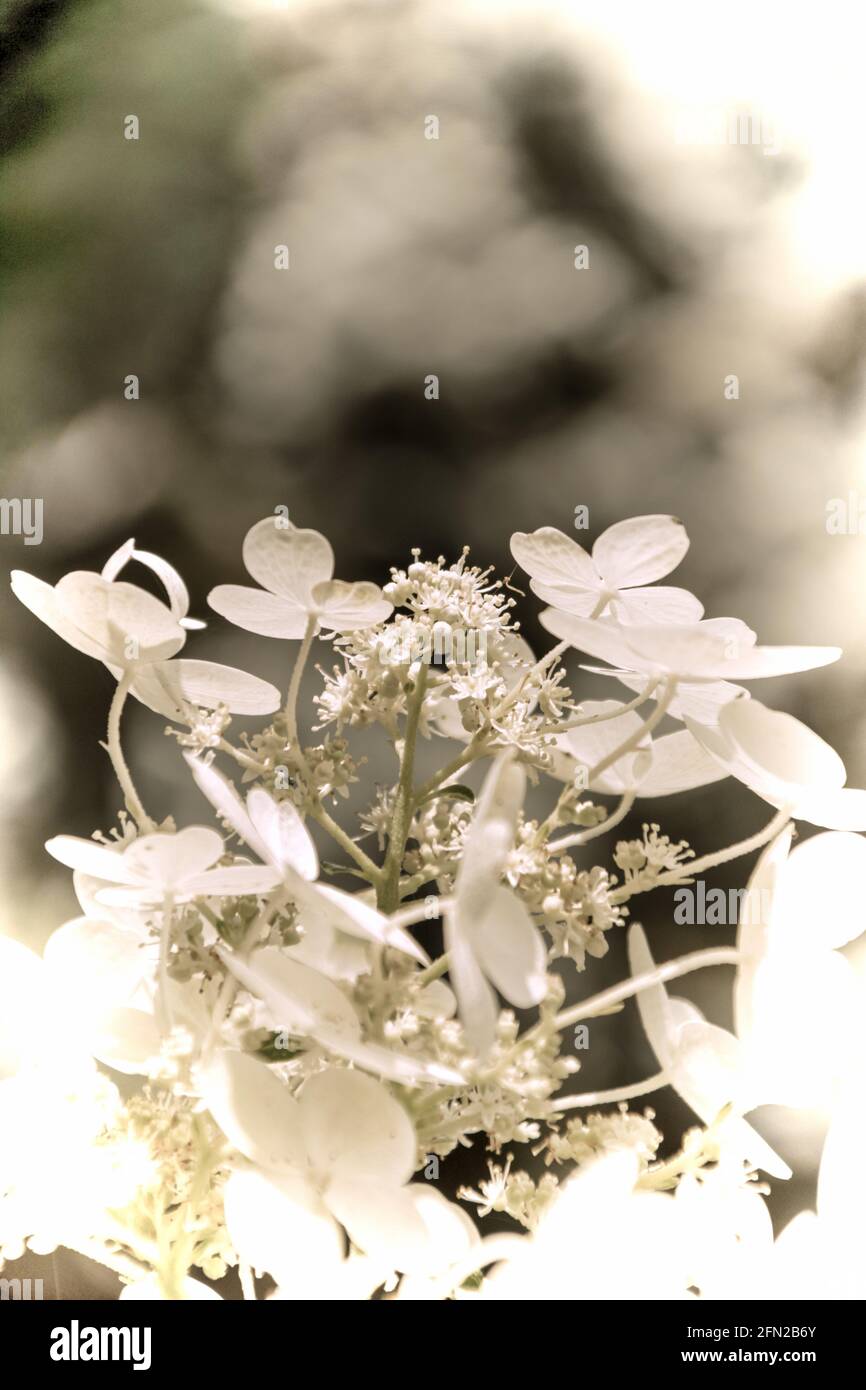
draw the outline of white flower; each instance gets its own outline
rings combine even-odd
[[[229,1141],[257,1167],[231,1175],[224,1191],[227,1228],[238,1254],[255,1269],[271,1273],[284,1293],[296,1290],[301,1297],[308,1278],[315,1282],[342,1265],[344,1227],[355,1246],[386,1272],[437,1274],[462,1257],[479,1240],[469,1219],[426,1184],[409,1182],[416,1166],[417,1142],[408,1114],[379,1082],[352,1070],[332,1069],[311,1076],[295,1100],[265,1065],[239,1053],[221,1052],[200,1072],[201,1095]]]
[[[815,1106],[825,1103],[835,1080],[844,1075],[858,1051],[854,1029],[859,1011],[853,970],[837,950],[860,935],[866,925],[860,903],[866,878],[866,839],[850,833],[830,832],[817,835],[789,853],[793,832],[790,826],[767,847],[754,869],[740,910],[737,943],[742,959],[737,971],[734,993],[734,1027],[744,1051],[744,1067],[756,1100],[796,1106]]]
[[[269,867],[245,864],[222,867],[213,867],[225,852],[224,840],[209,827],[192,826],[175,833],[157,832],[139,837],[118,851],[74,836],[57,836],[45,843],[47,851],[61,863],[118,887],[101,889],[95,894],[97,902],[113,906],[131,906],[162,903],[168,898],[175,904],[199,897],[223,897],[261,893],[273,888],[280,880],[279,872]]]
[[[843,762],[832,748],[804,724],[788,714],[775,711],[754,700],[726,704],[720,713],[717,728],[687,718],[687,727],[723,768],[776,808],[787,807],[793,817],[831,830],[866,830],[866,791],[844,787],[847,773]]]
[[[302,948],[292,948],[299,958],[315,966],[335,950],[334,931],[399,949],[425,965],[428,958],[407,932],[397,927],[359,896],[316,882],[319,866],[316,848],[295,806],[288,800],[277,801],[261,786],[250,791],[244,804],[234,787],[211,765],[186,754],[186,759],[195,781],[215,810],[286,886],[298,906],[306,940]]]
[[[590,789],[621,796],[631,792],[639,797],[664,796],[721,781],[727,774],[687,729],[655,738],[650,733],[642,737],[638,745],[589,782]],[[614,750],[639,731],[643,722],[636,710],[614,713],[625,706],[616,701],[583,701],[580,714],[588,718],[608,716],[556,736],[552,772],[564,781],[571,781],[580,767],[590,770],[608,757]]]
[[[491,980],[508,1001],[521,1009],[539,1004],[547,993],[546,954],[543,939],[522,902],[500,882],[507,857],[511,851],[525,790],[525,773],[508,749],[497,756],[488,772],[467,837],[455,884],[452,906],[445,913],[445,944],[449,957],[449,972],[458,1003],[458,1013],[470,1044],[481,1056],[488,1051],[494,1039],[498,1008]]]
[[[559,610],[585,618],[602,611],[622,624],[672,623],[677,624],[697,622],[703,615],[703,606],[694,595],[680,588],[664,586],[646,587],[676,568],[686,553],[690,544],[682,522],[672,516],[652,515],[632,518],[612,525],[596,539],[591,556],[573,539],[553,527],[543,527],[530,534],[517,532],[511,538],[512,555],[531,578],[531,588],[538,596]]]
[[[685,1296],[687,1261],[682,1226],[672,1197],[636,1190],[638,1163],[635,1153],[623,1150],[603,1156],[583,1166],[569,1179],[534,1233],[514,1243],[513,1253],[486,1278],[480,1296],[484,1301],[523,1301],[671,1299]]]
[[[791,1177],[790,1169],[741,1116],[741,1110],[753,1108],[757,1102],[747,1070],[745,1053],[735,1036],[707,1022],[696,1007],[684,1000],[670,997],[662,982],[639,991],[637,1001],[643,1028],[669,1083],[706,1125],[714,1123],[727,1105],[734,1109],[719,1128],[727,1150],[778,1177]],[[634,924],[628,933],[628,949],[632,975],[639,976],[656,968],[642,926]]]
[[[540,615],[541,626],[579,650],[606,661],[616,669],[605,674],[641,675],[661,679],[673,677],[685,683],[749,680],[808,670],[834,662],[842,655],[838,647],[757,646],[755,633],[737,618],[717,618],[680,626],[620,626],[608,620],[589,620],[549,608]]]
[[[126,671],[131,677],[130,693],[151,709],[172,720],[185,720],[185,705],[214,709],[222,703],[233,713],[266,714],[280,707],[280,693],[273,685],[243,671],[212,662],[171,658],[184,646],[187,629],[204,625],[188,617],[189,595],[177,571],[160,557],[136,549],[130,540],[111,556],[100,574],[84,571],[67,574],[53,587],[24,571],[12,571],[12,591],[36,616],[74,648],[105,663],[117,679]],[[169,607],[139,587],[116,579],[124,565],[134,558],[155,572],[167,591]]]
[[[866,1150],[866,1113],[863,1108],[862,1089],[858,1088],[845,1098],[847,1103],[835,1112],[825,1140],[818,1177],[817,1212],[801,1211],[782,1231],[775,1244],[773,1259],[762,1293],[764,1297],[781,1299],[862,1300],[866,1297],[866,1268],[862,1254],[866,1245],[866,1203],[863,1180],[863,1155]]]
[[[303,637],[310,621],[315,621],[315,631],[322,629],[345,632],[372,626],[385,620],[393,610],[378,586],[369,582],[348,583],[333,579],[334,555],[326,538],[314,530],[302,530],[276,517],[264,519],[249,530],[243,545],[244,565],[261,588],[232,585],[218,585],[210,594],[207,601],[215,611],[239,627],[266,636],[288,639]]]

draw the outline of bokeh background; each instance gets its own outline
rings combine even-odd
[[[845,757],[851,785],[866,785],[864,734],[866,540],[856,524],[866,493],[863,399],[866,215],[860,172],[863,18],[848,6],[640,4],[493,0],[213,0],[0,0],[0,303],[0,490],[5,498],[43,498],[43,543],[0,536],[3,568],[24,567],[53,582],[71,568],[96,568],[130,534],[180,567],[201,617],[213,583],[243,581],[240,542],[250,524],[284,504],[295,522],[325,531],[337,551],[339,576],[380,580],[415,547],[452,556],[469,543],[474,560],[509,570],[508,535],[547,523],[589,541],[615,519],[669,511],[685,519],[693,547],[674,579],[697,592],[711,615],[736,614],[769,642],[839,643],[842,663],[754,691],[809,723]],[[0,929],[35,946],[76,911],[67,875],[41,849],[49,834],[108,828],[119,800],[100,747],[112,680],[5,597],[0,602]],[[657,804],[652,817],[702,853],[751,833],[769,810],[742,787],[724,784]],[[137,706],[125,715],[127,749],[149,809],[193,822],[205,812],[158,717]],[[810,1202],[826,1117],[767,1110],[760,1123],[798,1173],[772,1200],[780,1222]],[[594,1025],[579,1088],[629,1083],[653,1069],[634,1009]],[[214,620],[188,650],[286,682],[286,651]],[[659,956],[732,939],[732,928],[672,927],[672,901],[657,893],[639,904]],[[730,1023],[729,971],[691,977],[682,988],[718,1022]],[[625,973],[623,934],[568,989],[588,993]],[[55,1262],[55,1294],[113,1292],[92,1270]],[[665,1092],[651,1099],[671,1148],[691,1116]],[[447,1166],[446,1188],[484,1173],[474,1152]],[[849,535],[828,532],[831,501],[844,498],[854,520]],[[545,650],[531,595],[520,609],[529,641]],[[370,740],[367,786],[387,775],[383,748]],[[747,866],[737,861],[712,884],[742,887]],[[589,507],[590,531],[574,531],[575,507]],[[290,269],[275,269],[275,247],[289,247]],[[588,247],[589,267],[574,268],[577,245]],[[124,398],[129,375],[139,378],[139,399]],[[439,399],[425,398],[428,375],[439,378]]]

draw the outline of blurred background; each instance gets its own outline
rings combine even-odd
[[[97,568],[127,536],[171,559],[187,580],[198,617],[215,582],[243,582],[240,543],[251,523],[285,504],[294,522],[323,530],[336,548],[338,576],[382,581],[416,547],[510,570],[509,534],[552,524],[588,543],[619,518],[658,510],[684,518],[693,546],[673,580],[700,595],[709,616],[739,615],[767,642],[839,643],[846,653],[837,667],[763,685],[756,695],[804,719],[843,754],[852,785],[865,785],[866,553],[863,374],[866,321],[866,208],[860,176],[863,17],[842,3],[811,7],[489,0],[198,0],[0,0],[0,303],[0,490],[5,498],[43,499],[43,541],[0,535],[4,569],[25,568],[54,583],[68,569]],[[113,681],[5,596],[0,603],[0,929],[37,947],[76,910],[67,873],[43,854],[45,837],[109,827],[119,804],[108,761],[99,748]],[[724,784],[652,806],[665,832],[706,852],[757,830],[769,809],[741,786]],[[158,717],[137,706],[125,715],[126,749],[149,809],[195,822],[205,812]],[[766,1110],[759,1122],[798,1175],[772,1197],[778,1220],[811,1203],[825,1117]],[[630,1083],[654,1069],[633,1008],[593,1026],[579,1089]],[[213,621],[187,650],[286,683],[285,649]],[[672,927],[672,902],[657,893],[639,904],[659,957],[732,938],[732,928]],[[611,933],[609,955],[567,981],[575,998],[625,974],[623,933]],[[729,971],[683,984],[716,1023],[730,1024]],[[665,1092],[651,1100],[672,1149],[691,1115]],[[447,1166],[446,1189],[484,1174],[475,1152]],[[530,642],[546,649],[531,596],[519,609]],[[372,739],[367,788],[391,766]],[[748,865],[738,860],[712,882],[742,887]],[[851,523],[838,535],[826,523],[838,499]],[[589,531],[573,529],[578,506],[589,508]]]

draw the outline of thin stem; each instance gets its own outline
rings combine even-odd
[[[681,883],[694,877],[696,873],[700,873],[732,860],[762,847],[784,830],[790,819],[791,808],[787,806],[782,808],[762,830],[738,843],[659,875],[657,879],[644,885],[625,885],[611,893],[611,901],[617,903],[625,901],[637,893],[649,891],[657,887]]]
[[[612,719],[637,708],[651,697],[653,691],[658,684],[658,680],[654,678],[648,682],[646,687],[630,701],[612,710],[606,711],[593,715],[579,716],[566,722],[557,722],[541,728],[540,732],[553,734],[562,733],[577,728],[591,726]]]
[[[668,1078],[666,1072],[661,1072],[644,1081],[605,1091],[569,1095],[555,1100],[550,1104],[553,1111],[561,1111],[629,1100],[657,1090],[668,1084]]]
[[[126,807],[136,823],[140,832],[148,833],[154,830],[154,823],[148,816],[134,785],[131,774],[123,755],[120,737],[120,723],[122,711],[131,685],[133,674],[132,669],[126,669],[119,682],[109,708],[106,748],[123,794]]]
[[[417,902],[410,904],[391,914],[388,919],[389,926],[402,929],[426,921],[437,920],[440,915],[452,906],[452,899],[447,897],[435,897],[436,911],[431,914],[426,902]]]
[[[421,664],[407,707],[407,718],[402,751],[400,773],[391,821],[388,848],[378,888],[378,905],[381,911],[391,913],[399,907],[399,891],[400,871],[407,841],[415,799],[413,792],[415,749],[419,722],[426,688],[428,668]]]
[[[489,730],[476,733],[460,754],[456,755],[454,759],[417,790],[414,799],[416,806],[426,797],[448,781],[468,764],[485,755],[487,751],[487,741]]]
[[[724,947],[693,952],[665,963],[608,989],[556,1015],[549,1026],[549,1031],[560,1031],[585,1019],[590,1018],[650,987],[676,979],[700,969],[721,965],[738,964],[742,957],[734,948]]]
[[[666,680],[655,709],[645,722],[617,747],[612,750],[589,770],[587,782],[591,785],[606,770],[618,762],[640,743],[661,722],[675,694],[677,681],[675,676],[669,676]]]
[[[314,616],[309,616],[301,646],[294,665],[289,685],[284,713],[289,743],[296,745],[296,751],[303,764],[303,757],[300,751],[297,722],[297,703],[301,680],[318,626],[318,619]]]
[[[423,986],[428,984],[439,978],[448,971],[450,964],[450,958],[447,951],[419,973],[415,978],[416,982]]]
[[[569,641],[561,641],[527,671],[516,685],[500,703],[491,714],[490,718],[492,722],[500,718],[519,698],[528,683],[536,676],[542,674],[545,669],[556,661],[570,646]]]
[[[551,853],[557,853],[576,846],[580,846],[606,833],[622,822],[634,805],[635,794],[632,790],[624,794],[617,807],[606,820],[595,826],[586,830],[570,834],[548,844],[548,848]]]

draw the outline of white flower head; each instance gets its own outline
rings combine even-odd
[[[269,1271],[284,1291],[303,1288],[305,1279],[340,1270],[343,1258],[342,1226],[356,1247],[385,1270],[434,1275],[463,1256],[478,1239],[468,1218],[424,1184],[409,1183],[416,1164],[417,1140],[407,1113],[382,1084],[356,1071],[331,1068],[308,1079],[296,1101],[265,1065],[239,1053],[221,1052],[201,1072],[201,1092],[213,1116],[233,1145],[257,1167],[232,1175],[225,1189],[226,1221],[236,1250],[255,1268]]]
[[[776,808],[787,807],[792,817],[832,830],[866,830],[866,790],[845,787],[847,772],[841,759],[832,747],[792,715],[770,709],[754,699],[729,703],[721,711],[715,728],[687,718],[687,727],[719,765]]]
[[[539,597],[557,609],[586,619],[603,611],[618,622],[631,625],[655,623],[695,623],[702,617],[703,607],[696,597],[682,588],[653,585],[655,581],[670,573],[682,560],[690,544],[681,520],[669,515],[650,515],[628,519],[611,526],[597,538],[590,556],[578,542],[553,527],[543,527],[532,533],[515,533],[511,540],[511,552],[520,566],[531,576],[531,588]]]
[[[314,530],[299,529],[278,516],[262,520],[250,529],[243,544],[243,563],[260,588],[220,584],[210,594],[207,601],[215,611],[240,628],[265,636],[287,639],[302,639],[311,621],[318,630],[349,632],[383,622],[394,610],[377,585],[364,581],[349,583],[333,579],[334,554],[326,538]]]
[[[187,630],[204,627],[202,622],[188,617],[189,594],[179,574],[167,561],[149,552],[137,550],[130,539],[110,557],[100,574],[84,571],[69,573],[54,587],[23,571],[12,571],[12,591],[37,617],[78,651],[102,661],[117,679],[128,673],[131,694],[152,710],[172,720],[185,720],[187,706],[215,709],[222,704],[232,713],[265,714],[280,708],[280,693],[273,685],[242,670],[206,661],[176,658],[175,654],[185,645]],[[155,572],[166,592],[167,604],[137,586],[117,579],[118,573],[133,559]]]
[[[589,789],[620,796],[630,793],[642,798],[663,796],[700,787],[722,780],[728,773],[706,751],[690,731],[681,730],[658,737],[644,734],[637,746],[588,782]],[[556,736],[552,771],[555,776],[570,782],[581,767],[590,771],[640,730],[643,722],[636,710],[626,710],[618,701],[583,701],[580,716],[599,721],[585,724]]]
[[[222,837],[210,827],[192,826],[175,833],[160,832],[139,836],[124,848],[115,850],[86,839],[70,836],[57,836],[45,843],[48,852],[61,863],[117,887],[105,887],[96,892],[96,901],[111,906],[159,905],[167,898],[178,904],[199,897],[223,897],[266,892],[280,881],[280,874],[272,867],[244,864],[214,867],[226,851]]]

